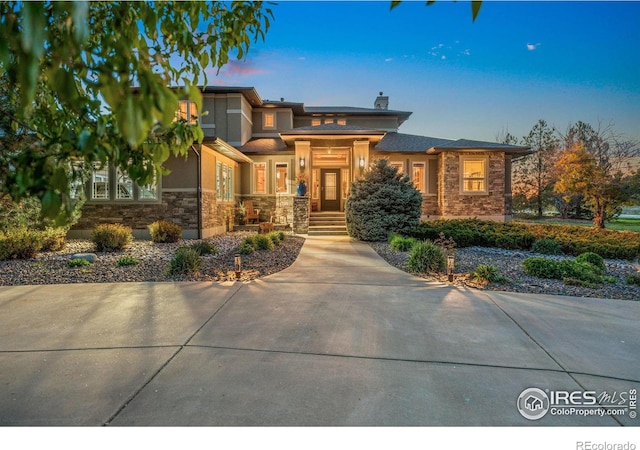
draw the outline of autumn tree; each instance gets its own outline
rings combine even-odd
[[[541,218],[546,208],[552,204],[553,187],[555,180],[553,169],[558,152],[558,140],[553,130],[542,118],[522,140],[523,144],[529,147],[533,153],[520,158],[513,162],[513,196],[522,196],[536,213],[537,217]]]
[[[625,169],[629,158],[638,154],[640,150],[636,142],[623,140],[613,132],[612,126],[594,128],[590,125],[583,122],[579,122],[570,127],[563,139],[565,147],[555,164],[555,168],[558,179],[554,187],[555,192],[566,198],[577,195],[582,196],[588,208],[593,212],[595,228],[605,228],[605,222],[618,214],[622,205],[631,200],[640,188],[638,181],[639,176]]]
[[[172,155],[186,155],[189,147],[204,137],[198,124],[192,125],[175,118],[180,98],[193,100],[200,109],[201,95],[197,85],[207,83],[205,68],[221,68],[232,57],[242,58],[254,41],[264,38],[273,12],[262,2],[41,2],[10,2],[0,2],[0,87],[5,87],[0,94],[12,108],[0,105],[0,115],[7,119],[0,130],[0,189],[15,201],[31,196],[41,199],[43,212],[49,217],[67,218],[74,208],[69,185],[83,174],[73,162],[82,161],[91,167],[115,164],[140,185],[148,184],[159,174],[164,173],[163,163]],[[8,129],[28,135],[33,139],[19,149],[4,143]]]

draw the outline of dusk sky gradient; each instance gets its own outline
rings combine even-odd
[[[439,1],[427,7],[424,2],[404,2],[391,11],[389,1],[322,2],[312,1],[282,1],[272,7],[275,17],[265,41],[254,45],[245,60],[232,62],[223,68],[218,76],[209,75],[209,85],[254,86],[264,99],[302,102],[309,106],[345,106],[372,107],[379,90],[390,97],[390,109],[414,112],[400,132],[453,139],[464,138],[494,141],[506,131],[521,139],[541,118],[563,131],[572,123],[580,120],[596,125],[613,123],[616,130],[631,139],[640,139],[640,2],[514,2],[484,1],[477,20],[472,23],[470,2]]]

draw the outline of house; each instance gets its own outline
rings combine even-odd
[[[118,222],[131,226],[137,238],[148,237],[147,225],[160,218],[182,225],[184,238],[202,238],[232,230],[234,226],[234,211],[239,202],[250,201],[260,212],[260,221],[293,225],[295,232],[306,232],[310,212],[343,211],[352,181],[363,174],[370,162],[378,158],[387,158],[393,166],[410,177],[423,196],[422,215],[423,219],[475,217],[497,221],[511,220],[511,159],[528,151],[523,147],[462,139],[452,140],[405,134],[398,131],[412,113],[389,109],[389,98],[380,93],[372,108],[307,106],[296,102],[263,100],[254,87],[234,87],[219,86],[203,88],[203,109],[207,114],[200,114],[193,103],[181,101],[179,115],[189,122],[199,121],[206,137],[201,145],[193,145],[187,158],[171,158],[165,165],[172,172],[148,186],[137,186],[123,173],[112,167],[94,171],[92,179],[84,187],[87,198],[81,218],[69,233],[71,237],[86,237],[98,223]],[[309,188],[306,197],[296,196],[297,181],[304,177]]]

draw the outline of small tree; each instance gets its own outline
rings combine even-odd
[[[407,176],[398,173],[397,169],[391,166],[386,159],[381,159],[374,162],[363,178],[352,183],[351,193],[345,205],[347,228],[349,235],[355,238],[366,241],[375,241],[386,240],[389,234],[393,232],[406,235],[411,233],[419,223],[421,212],[422,196]]]

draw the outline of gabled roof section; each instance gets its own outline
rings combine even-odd
[[[216,94],[221,94],[238,93],[242,94],[253,107],[259,107],[263,105],[263,102],[259,95],[254,87],[243,87],[221,86],[208,86],[200,88],[202,93],[205,94],[211,93]]]
[[[525,154],[531,152],[529,147],[498,143],[465,139],[460,139],[455,141],[450,141],[435,145],[426,152],[429,154],[436,154],[445,151],[481,150],[498,151],[514,154]]]
[[[455,142],[450,140],[438,138],[422,136],[401,133],[393,132],[388,132],[383,138],[374,148],[376,151],[391,152],[411,152],[422,153],[434,147],[453,142]]]

